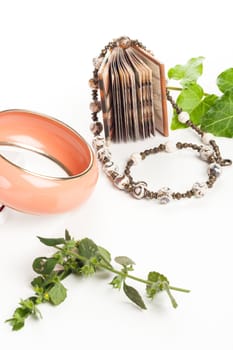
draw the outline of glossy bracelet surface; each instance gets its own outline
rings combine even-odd
[[[63,177],[56,177],[41,175],[25,169],[13,163],[0,154],[0,202],[7,206],[20,211],[37,214],[45,214],[65,212],[79,206],[83,201],[89,197],[96,183],[98,176],[97,163],[94,155],[90,147],[81,136],[67,125],[53,118],[29,111],[19,110],[7,110],[0,113],[0,145],[7,146],[13,146],[32,151],[47,157],[55,162],[65,170],[68,175]]]

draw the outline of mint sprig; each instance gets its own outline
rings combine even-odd
[[[109,283],[114,289],[122,290],[128,299],[141,309],[146,309],[146,305],[140,293],[132,286],[128,284],[128,280],[132,280],[144,284],[148,298],[152,299],[160,292],[165,291],[170,299],[173,307],[177,307],[177,304],[170,290],[189,293],[189,290],[171,286],[167,278],[163,275],[157,272],[149,272],[147,279],[143,279],[130,274],[134,269],[134,261],[126,256],[119,256],[115,258],[115,262],[121,266],[121,269],[117,269],[112,266],[110,253],[104,248],[99,246],[89,238],[85,238],[80,240],[76,240],[70,236],[69,232],[66,229],[65,238],[46,238],[38,237],[41,242],[47,246],[54,247],[55,251],[53,255],[49,257],[39,257],[35,259],[32,266],[37,275],[31,283],[32,287],[34,291],[34,295],[26,299],[20,301],[19,305],[14,312],[12,317],[6,321],[11,325],[13,330],[18,330],[24,327],[26,319],[32,316],[37,318],[41,318],[41,314],[37,306],[42,303],[49,303],[53,305],[59,305],[67,298],[67,290],[62,282],[65,278],[72,274],[84,276],[90,276],[96,273],[100,270],[107,270],[113,274],[113,280]]]
[[[219,74],[217,78],[216,83],[222,95],[218,95],[206,93],[203,89],[197,82],[198,78],[203,74],[203,57],[201,56],[196,58],[192,58],[184,65],[177,65],[168,70],[168,77],[179,82],[180,86],[168,86],[168,90],[173,90],[180,91],[176,101],[179,107],[190,114],[190,118],[194,124],[200,126],[203,131],[210,132],[216,136],[233,137],[233,68],[230,68]],[[171,129],[173,130],[186,127],[185,125],[180,123],[176,112],[174,112],[171,124]]]

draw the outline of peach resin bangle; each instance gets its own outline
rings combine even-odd
[[[18,147],[38,153],[51,159],[63,168],[68,175],[63,177],[55,177],[37,174],[23,168],[13,163],[0,154],[0,203],[19,211],[36,214],[45,214],[65,212],[77,207],[90,195],[97,181],[98,175],[97,163],[94,155],[90,147],[81,136],[67,125],[55,119],[29,111],[19,110],[9,110],[0,112],[0,145]]]

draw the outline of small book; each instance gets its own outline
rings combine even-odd
[[[103,117],[103,121],[106,140],[110,140],[114,142],[124,142],[146,138],[155,135],[157,129],[162,134],[168,136],[167,104],[166,103],[166,83],[164,70],[164,66],[149,53],[133,41],[129,41],[127,45],[121,45],[121,39],[118,39],[117,45],[107,51],[104,57],[98,72],[98,79]]]

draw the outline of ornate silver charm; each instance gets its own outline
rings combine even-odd
[[[104,147],[100,148],[97,152],[97,156],[99,160],[100,159],[102,162],[104,159],[105,158],[111,159],[111,153],[108,148]]]
[[[133,188],[133,191],[131,193],[133,197],[137,199],[141,199],[145,196],[145,192],[147,185],[147,183],[145,182],[139,182],[135,183],[135,184]]]
[[[103,137],[99,135],[95,137],[94,138],[92,142],[93,147],[96,151],[99,148],[103,147],[105,143],[104,137]]]
[[[168,204],[172,199],[172,192],[170,188],[168,187],[164,187],[162,188],[158,191],[157,198],[160,204]]]
[[[114,180],[114,182],[113,182],[116,187],[121,190],[124,190],[126,185],[128,185],[130,181],[129,182],[129,178],[125,175],[119,175],[121,176],[117,176]]]
[[[200,198],[204,196],[206,194],[208,187],[206,183],[204,182],[197,182],[193,185],[192,189],[196,198]]]

